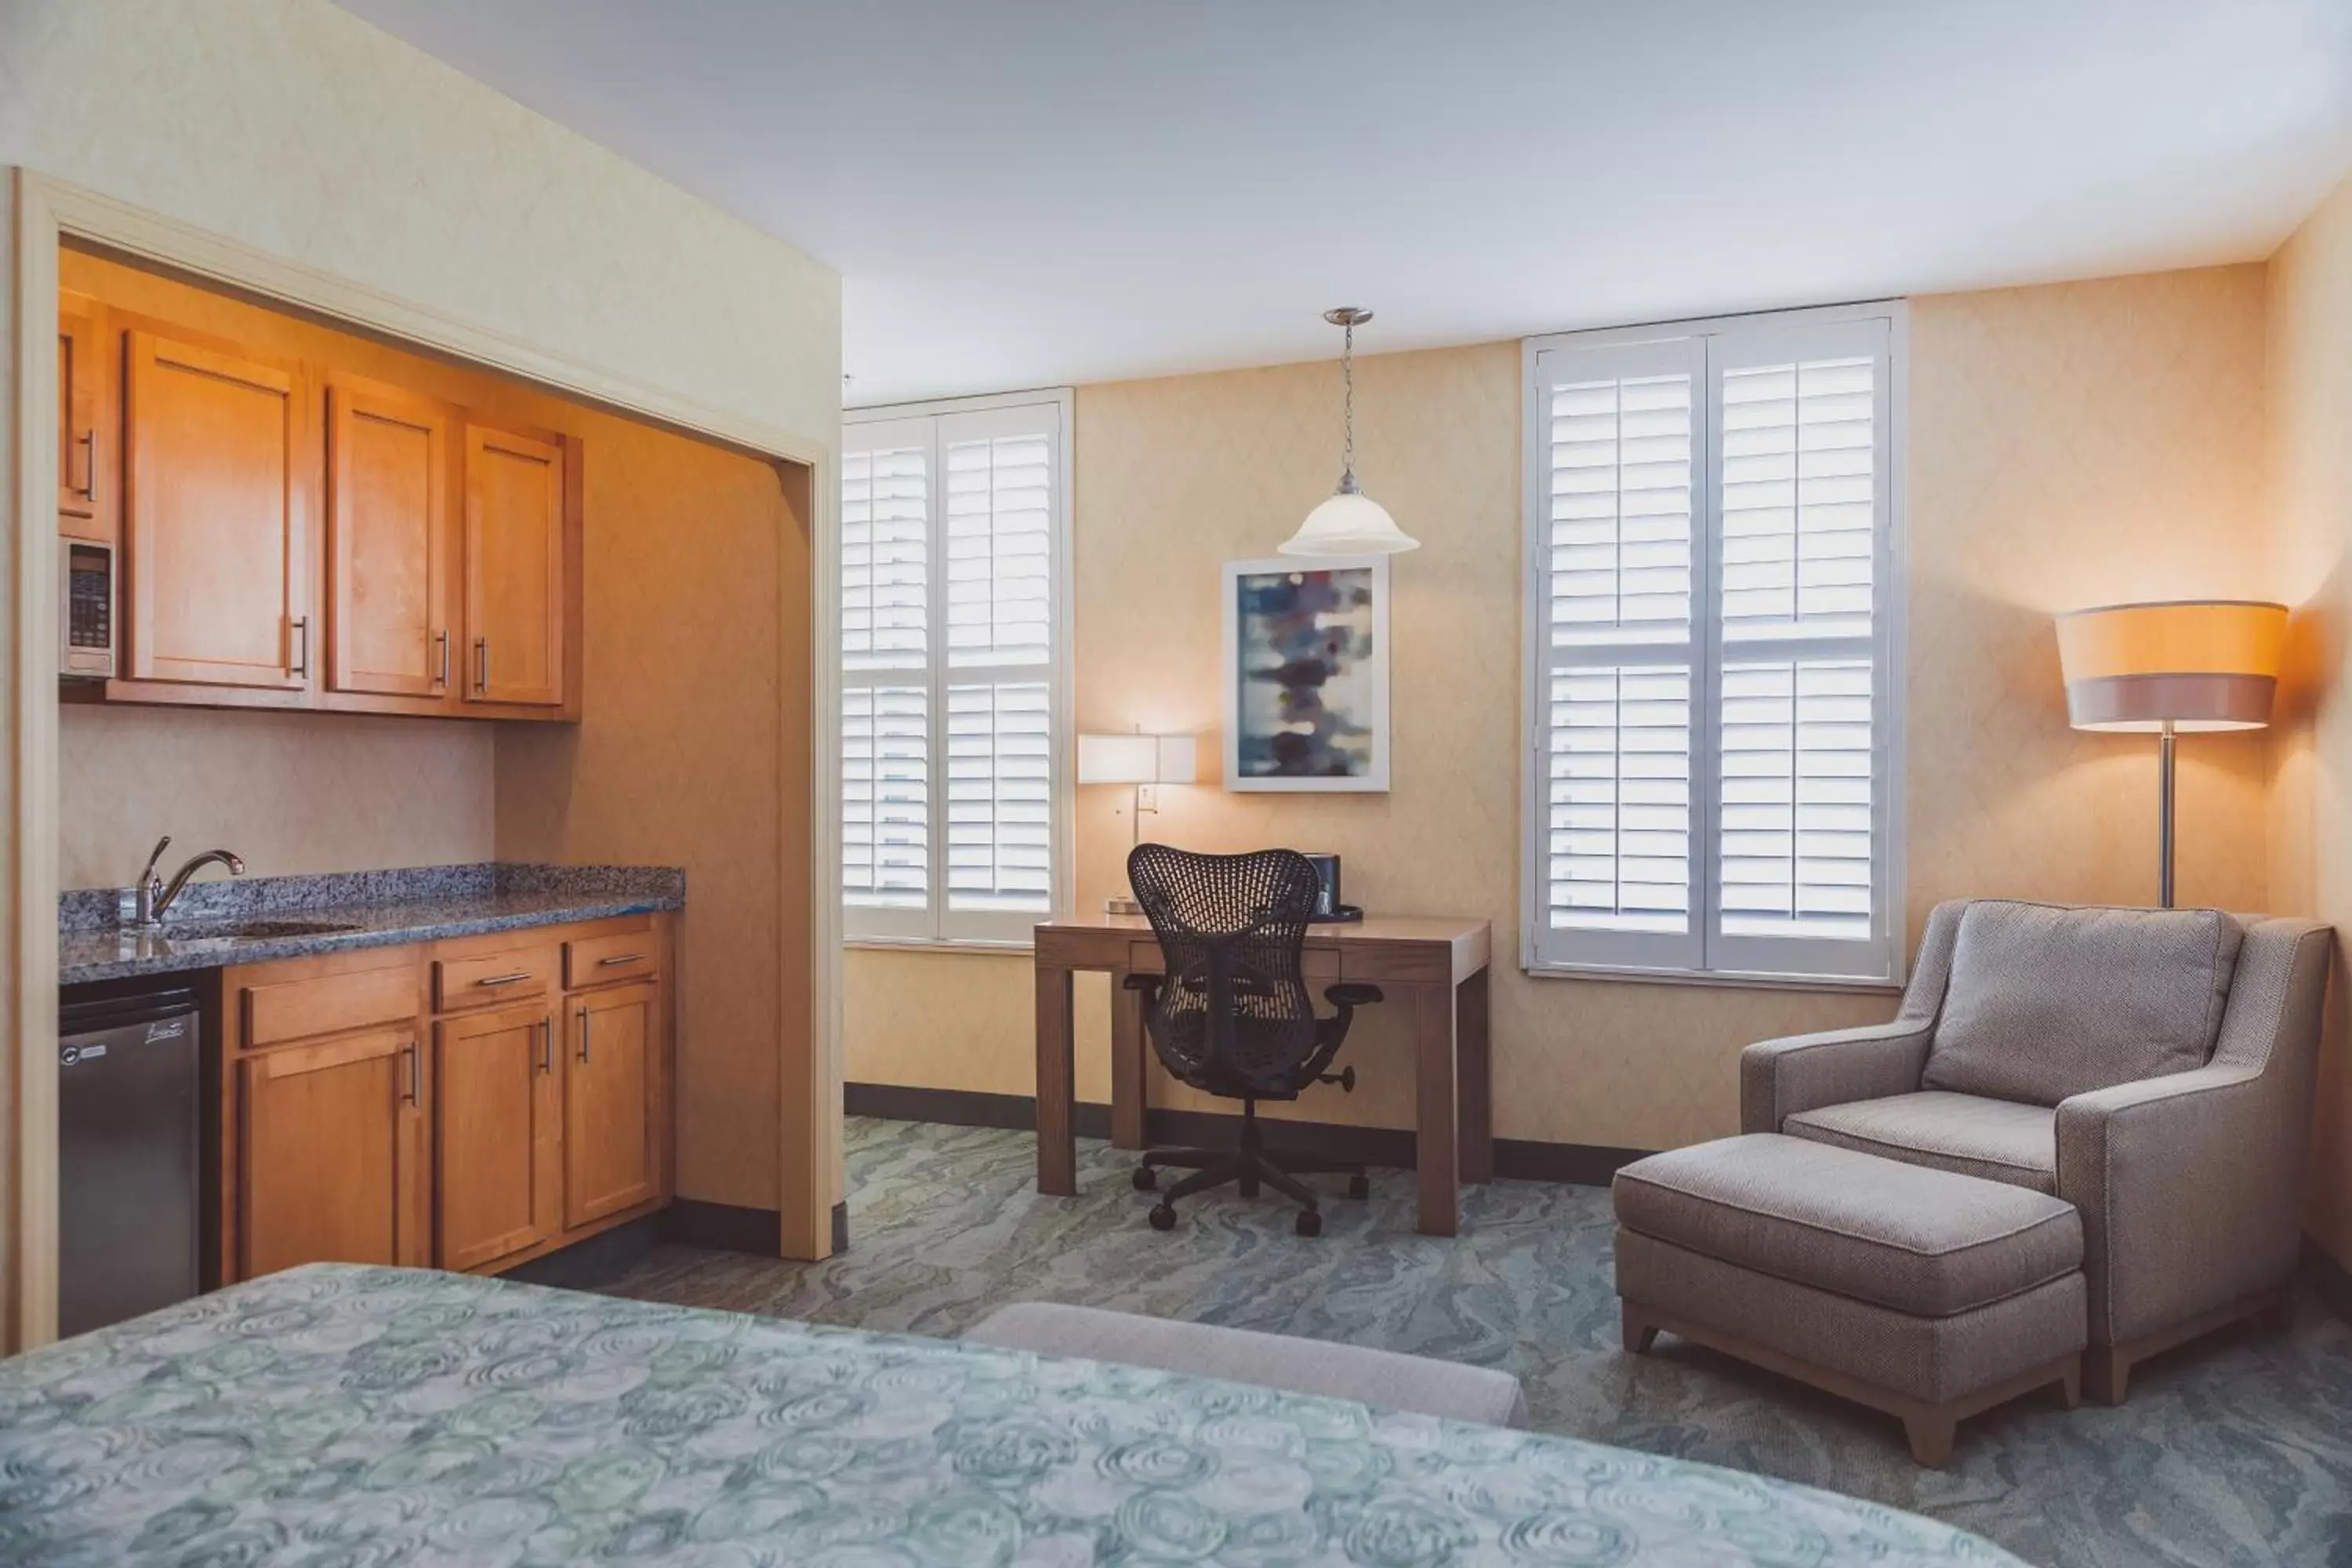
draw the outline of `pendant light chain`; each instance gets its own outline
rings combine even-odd
[[[1343,472],[1339,489],[1343,494],[1358,493],[1359,488],[1354,473],[1352,342],[1354,321],[1350,319],[1344,324],[1343,375],[1345,416],[1344,421]]]

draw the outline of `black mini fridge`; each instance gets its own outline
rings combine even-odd
[[[59,1332],[74,1335],[188,1299],[198,1293],[200,1237],[200,1023],[196,996],[185,989],[65,1003],[60,1008],[58,1093]]]

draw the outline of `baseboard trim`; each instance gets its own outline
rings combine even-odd
[[[2307,1235],[2302,1244],[2302,1273],[2305,1281],[2323,1303],[2341,1320],[2352,1324],[2352,1270]]]
[[[781,1256],[781,1211],[681,1198],[665,1211],[665,1238],[698,1247],[742,1252],[770,1258]],[[845,1228],[845,1215],[840,1224]]]
[[[646,1256],[666,1231],[667,1211],[656,1211],[614,1226],[504,1270],[499,1278],[522,1282],[576,1290],[593,1290],[621,1278]]]
[[[845,1085],[845,1113],[851,1116],[1028,1131],[1035,1126],[1034,1097],[854,1082]],[[1416,1135],[1410,1130],[1270,1119],[1264,1123],[1272,1147],[1315,1158],[1398,1168],[1413,1166]],[[1507,1178],[1606,1186],[1619,1168],[1646,1155],[1644,1150],[1518,1140],[1496,1140],[1495,1149],[1496,1174]],[[1238,1114],[1153,1108],[1147,1115],[1147,1136],[1156,1142],[1213,1145],[1232,1142]],[[1109,1107],[1083,1101],[1076,1107],[1078,1134],[1101,1139],[1108,1136]]]

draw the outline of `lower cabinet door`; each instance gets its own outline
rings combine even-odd
[[[416,1032],[385,1031],[276,1048],[243,1057],[238,1063],[241,1119],[237,1201],[239,1278],[249,1279],[314,1260],[422,1267],[427,1259],[423,1060]]]
[[[543,1007],[525,1007],[454,1018],[435,1026],[436,1107],[436,1264],[447,1269],[467,1269],[487,1264],[552,1237],[562,1226],[562,1100],[552,1012]]]
[[[660,1148],[655,1120],[660,1112],[658,986],[644,984],[579,994],[567,997],[565,1083],[565,1226],[577,1226],[654,1198],[659,1190]]]

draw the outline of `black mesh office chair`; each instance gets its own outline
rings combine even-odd
[[[1173,1228],[1173,1200],[1235,1182],[1244,1196],[1256,1196],[1261,1182],[1304,1206],[1295,1225],[1301,1237],[1320,1234],[1318,1199],[1295,1174],[1339,1173],[1350,1175],[1349,1197],[1362,1199],[1370,1189],[1362,1164],[1285,1159],[1278,1164],[1265,1153],[1255,1108],[1259,1100],[1292,1100],[1310,1082],[1335,1082],[1352,1091],[1354,1072],[1325,1073],[1348,1032],[1354,1008],[1382,1000],[1376,986],[1335,984],[1325,992],[1337,1015],[1318,1018],[1302,971],[1303,942],[1319,888],[1312,865],[1296,850],[1267,850],[1231,856],[1195,854],[1155,844],[1136,847],[1129,859],[1129,883],[1162,948],[1165,975],[1130,975],[1125,984],[1145,994],[1149,1036],[1171,1074],[1192,1087],[1244,1102],[1244,1119],[1238,1150],[1155,1148],[1147,1151],[1133,1178],[1138,1190],[1154,1190],[1160,1167],[1190,1168],[1149,1214],[1155,1229]]]

